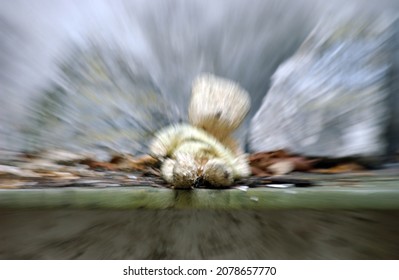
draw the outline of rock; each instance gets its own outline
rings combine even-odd
[[[396,51],[393,56],[393,68],[391,74],[392,79],[389,103],[391,115],[389,122],[387,134],[388,140],[388,151],[389,155],[399,154],[399,93],[399,51]],[[399,49],[399,21],[395,21],[395,30],[397,30],[393,38],[393,44],[394,48]],[[398,158],[395,159],[398,161]]]
[[[116,151],[124,153],[146,153],[148,143],[154,132],[171,122],[176,122],[179,116],[154,84],[150,76],[126,53],[109,49],[93,43],[89,48],[76,48],[71,54],[60,66],[62,81],[55,86],[49,88],[46,94],[36,103],[32,122],[27,123],[25,130],[27,142],[26,146],[34,149],[51,147],[69,150],[103,152]]]
[[[371,20],[367,17],[352,17],[348,19],[339,18],[335,21],[323,22],[315,28],[296,53],[278,68],[272,78],[272,86],[263,101],[261,107],[252,120],[249,135],[249,146],[251,151],[266,151],[280,149],[287,149],[294,152],[312,156],[324,156],[336,158],[351,156],[373,157],[385,154],[388,143],[386,132],[391,113],[388,101],[390,97],[390,73],[392,69],[392,40],[394,32],[394,21],[386,17]]]
[[[48,6],[46,0],[42,5],[32,6],[25,3],[3,4],[0,13],[0,82],[2,86],[0,96],[0,148],[16,151],[58,148],[65,150],[97,152],[146,152],[146,143],[152,133],[165,124],[187,121],[192,82],[201,73],[206,72],[238,82],[251,96],[251,108],[242,125],[234,134],[243,148],[250,119],[259,107],[269,85],[269,77],[280,63],[293,54],[312,28],[320,12],[315,6],[315,1],[309,0],[298,2],[286,0],[280,2],[256,0],[248,4],[238,0],[224,0],[214,4],[199,0],[189,1],[121,1],[116,3],[105,0],[99,0],[101,9],[94,8],[90,3],[77,6],[72,2]],[[105,65],[102,78],[89,66],[96,64]],[[60,76],[67,81],[61,84],[59,80]],[[174,11],[171,22],[170,11]],[[76,50],[69,56],[70,49]],[[320,0],[318,7],[324,6]]]

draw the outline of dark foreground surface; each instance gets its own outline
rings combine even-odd
[[[137,210],[121,211],[61,210],[47,211],[43,210],[27,211],[20,210],[14,211],[7,210],[0,213],[1,231],[0,259],[7,259],[399,259],[399,211],[354,211],[280,210],[258,211],[186,210]]]
[[[298,178],[310,179],[316,186],[304,188],[285,186],[287,188],[245,188],[222,190],[199,189],[192,191],[177,191],[165,188],[141,187],[85,187],[12,189],[0,190],[0,259],[399,259],[399,174],[392,171],[339,175],[323,175],[293,174]]]

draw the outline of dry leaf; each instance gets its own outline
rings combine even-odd
[[[126,160],[125,167],[132,170],[136,170],[143,171],[158,164],[158,160],[155,158],[148,155],[143,155],[145,156],[135,157],[128,157]]]
[[[115,170],[117,169],[114,163],[104,162],[94,160],[89,158],[86,159],[82,160],[78,163],[83,164],[88,166],[92,169],[100,169],[111,170]]]
[[[314,167],[312,166],[320,160],[318,159],[309,159],[302,157],[296,156],[298,157],[291,157],[290,160],[294,165],[294,170],[297,171],[303,171],[301,172],[309,171]]]
[[[284,150],[278,150],[276,151],[255,153],[249,156],[250,165],[253,175],[257,176],[280,175],[287,174],[293,171],[325,173],[332,174],[359,171],[364,170],[364,167],[359,164],[353,162],[339,163],[329,168],[317,169],[313,167],[318,163],[322,163],[329,160],[321,158],[312,159],[292,154]]]
[[[144,171],[151,167],[158,165],[158,160],[148,155],[137,157],[133,157],[129,155],[118,154],[112,157],[109,162],[103,162],[95,160],[88,158],[80,161],[81,165],[82,164],[88,165],[90,168],[95,169],[115,170],[132,171]]]
[[[17,167],[4,165],[0,165],[0,173],[13,175],[21,177],[40,177],[40,175],[30,170],[25,170]]]
[[[37,182],[28,182],[20,180],[14,180],[16,179],[11,180],[11,179],[9,180],[0,180],[0,189],[14,189],[28,186],[32,186],[37,184]]]
[[[257,176],[270,176],[271,174],[270,172],[262,170],[262,169],[255,166],[251,166],[251,171],[252,175]]]
[[[284,160],[276,162],[269,166],[268,167],[267,169],[275,175],[282,175],[287,174],[291,172],[295,169],[295,165],[293,161],[291,161],[288,159],[289,160]]]
[[[318,160],[309,159],[299,156],[291,154],[284,150],[276,150],[278,151],[256,153],[249,156],[250,163],[253,175],[258,176],[265,176],[273,174],[276,175],[280,175],[289,173],[293,171],[308,171],[312,169],[314,163]]]
[[[63,172],[51,171],[53,172],[42,173],[40,174],[44,177],[53,177],[68,180],[78,179],[81,177],[72,174],[68,172]]]
[[[364,167],[356,163],[342,163],[330,168],[322,169],[313,169],[312,172],[320,173],[333,174],[351,172],[356,171],[360,171],[364,170]]]

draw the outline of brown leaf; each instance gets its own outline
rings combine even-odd
[[[142,171],[146,170],[150,167],[154,167],[158,164],[158,160],[148,155],[145,155],[137,157],[133,157],[129,155],[121,155],[123,156],[113,157],[109,163],[113,163],[118,170],[133,171]]]
[[[312,172],[319,173],[333,174],[351,172],[356,171],[360,171],[364,170],[364,167],[356,163],[342,163],[340,164],[339,164],[330,168],[322,169],[315,169],[311,170]]]
[[[320,160],[316,159],[308,159],[303,157],[299,157],[291,157],[290,160],[291,161],[293,162],[295,171],[310,171],[313,167],[314,164]]]
[[[258,174],[262,174],[262,176],[266,174],[273,174],[278,175],[286,174],[293,171],[308,171],[312,169],[314,164],[317,160],[311,160],[304,157],[299,156],[291,154],[284,150],[276,150],[278,151],[265,152],[261,152],[250,155],[249,158],[250,164],[254,175],[259,176]]]
[[[119,164],[126,161],[126,156],[125,156],[121,154],[117,154],[113,155],[109,161],[109,163],[115,164]]]
[[[158,160],[155,158],[151,156],[147,155],[142,155],[144,156],[136,157],[129,157],[128,160],[128,164],[129,168],[136,170],[144,170],[148,168],[149,167],[153,167],[157,165],[158,164]]]
[[[88,158],[79,162],[88,166],[93,169],[104,169],[114,171],[114,170],[133,171],[145,171],[150,167],[154,167],[158,164],[158,160],[148,155],[145,155],[137,157],[133,157],[129,155],[118,154],[112,157],[109,162],[103,162],[94,160]]]
[[[115,164],[107,162],[103,162],[94,160],[89,158],[82,160],[79,163],[89,166],[89,168],[94,169],[100,169],[111,170],[116,170],[116,168]]]
[[[287,174],[293,171],[295,167],[294,162],[289,159],[285,160],[278,161],[268,167],[267,169],[275,175],[282,175]]]
[[[271,172],[265,171],[255,166],[251,166],[251,171],[252,175],[257,176],[269,176],[273,174],[269,173]]]
[[[38,183],[34,182],[28,182],[24,180],[10,179],[2,179],[4,180],[0,180],[0,189],[17,189],[23,187],[36,185]]]
[[[41,173],[42,177],[48,177],[61,179],[66,180],[71,180],[80,178],[80,176],[73,175],[72,173],[68,172],[50,171],[49,172]]]

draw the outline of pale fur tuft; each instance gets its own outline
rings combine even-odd
[[[227,137],[239,127],[250,109],[250,97],[247,91],[231,80],[224,79],[210,74],[202,74],[193,82],[192,95],[189,107],[189,121],[192,125],[203,129],[211,134],[221,141]]]
[[[192,185],[199,176],[204,175],[209,182],[216,186],[227,186],[231,184],[234,179],[245,177],[249,175],[249,167],[246,154],[237,155],[214,137],[206,132],[200,129],[187,124],[181,124],[167,127],[158,132],[150,146],[151,154],[163,161],[161,171],[165,180],[177,187],[188,187]],[[223,177],[219,176],[222,164],[225,168],[228,173],[227,180]],[[210,168],[212,166],[217,167],[213,172]]]
[[[161,130],[156,134],[150,146],[151,155],[163,161],[161,171],[165,180],[178,188],[186,188],[194,186],[198,179],[202,178],[216,187],[229,186],[237,179],[249,176],[251,172],[248,160],[248,156],[241,151],[231,135],[242,122],[250,108],[250,98],[248,92],[232,81],[214,76],[210,74],[203,74],[193,82],[192,96],[189,108],[189,124],[172,125]]]

